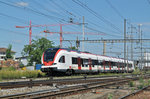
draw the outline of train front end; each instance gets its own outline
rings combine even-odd
[[[48,49],[44,52],[42,56],[42,61],[41,59],[43,66],[42,64],[41,70],[42,72],[51,73],[56,70],[57,70],[57,63],[55,63],[55,59],[58,53],[59,48],[50,48]]]

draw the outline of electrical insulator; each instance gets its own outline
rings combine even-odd
[[[73,19],[71,17],[70,19],[70,23],[73,23]]]

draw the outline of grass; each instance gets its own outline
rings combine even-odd
[[[36,78],[40,76],[45,76],[45,74],[38,70],[28,71],[30,70],[17,70],[10,68],[2,68],[4,69],[0,70],[0,80],[9,79],[19,79],[23,77],[30,78]]]

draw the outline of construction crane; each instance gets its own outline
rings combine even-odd
[[[62,47],[62,34],[82,34],[82,32],[62,32],[62,31],[61,27],[60,30],[61,32],[50,32],[49,30],[45,30],[42,32],[46,33],[55,34],[56,33],[60,34],[60,47]],[[87,35],[104,35],[106,34],[100,33],[94,33],[88,32],[90,33],[84,33]]]
[[[75,23],[61,24],[54,24],[46,25],[48,24],[40,25],[31,25],[31,19],[30,22],[29,26],[16,26],[16,28],[29,28],[29,45],[31,45],[32,37],[31,38],[32,34],[32,27],[42,27],[55,26],[60,26],[60,38],[61,42],[60,47],[62,47],[62,26],[69,25],[77,25],[79,23]]]

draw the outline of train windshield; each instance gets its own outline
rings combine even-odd
[[[55,55],[58,49],[49,49],[45,51],[44,56],[44,61],[46,62],[53,61]]]

